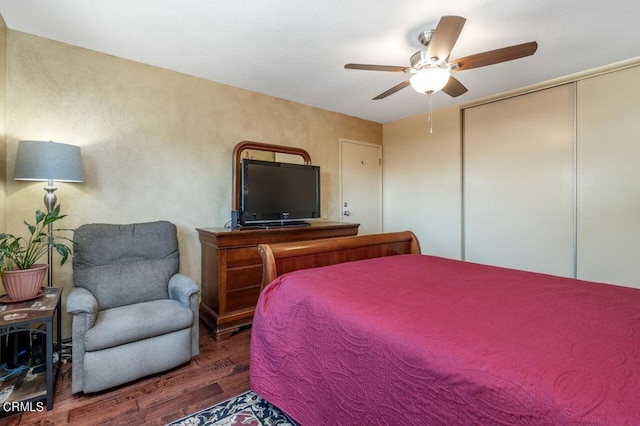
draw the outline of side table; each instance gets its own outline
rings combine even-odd
[[[31,405],[45,399],[47,410],[51,410],[53,406],[54,383],[61,364],[61,300],[62,288],[44,287],[40,296],[34,299],[22,302],[12,303],[0,303],[0,342],[5,349],[9,334],[28,331],[31,338],[36,335],[45,335],[45,368],[42,372],[40,366],[32,365],[35,357],[30,355],[27,366],[20,373],[5,378],[0,381],[0,394],[3,411],[10,410],[22,411],[26,409],[42,409],[42,405]],[[54,328],[53,323],[55,315],[57,338],[55,351],[59,354],[55,367],[53,357],[54,351],[53,332]],[[41,330],[44,324],[45,330]]]

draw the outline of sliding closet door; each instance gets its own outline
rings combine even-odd
[[[574,86],[569,84],[464,110],[463,156],[464,250],[466,260],[481,263],[566,276],[574,276]]]
[[[640,66],[584,80],[578,83],[578,109],[577,122],[578,144],[578,232],[577,236],[578,254],[578,277],[584,279],[640,287],[640,117],[638,113],[640,101]]]

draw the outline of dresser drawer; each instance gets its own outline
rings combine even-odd
[[[262,264],[252,265],[248,266],[231,268],[227,269],[226,288],[227,292],[243,289],[256,286],[260,287],[262,279],[262,275],[263,271]]]
[[[226,265],[227,268],[237,268],[252,265],[262,265],[262,260],[256,245],[249,247],[244,247],[229,249],[225,249]]]
[[[250,308],[255,306],[259,297],[260,291],[260,286],[252,287],[234,291],[228,292],[226,300],[227,304],[226,308],[227,312],[231,312],[235,310]]]

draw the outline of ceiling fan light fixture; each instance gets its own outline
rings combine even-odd
[[[346,64],[345,69],[351,69],[411,73],[410,80],[405,80],[377,96],[373,100],[383,99],[411,85],[417,92],[428,95],[431,103],[431,94],[441,90],[449,96],[455,98],[466,93],[467,89],[461,82],[452,76],[451,71],[462,71],[500,63],[526,57],[534,54],[539,46],[535,41],[505,47],[471,55],[450,61],[451,52],[456,43],[467,19],[459,16],[448,15],[441,17],[435,29],[425,31],[418,35],[418,41],[425,47],[414,53],[410,58],[410,67],[382,65],[358,64]]]
[[[410,83],[413,89],[422,94],[428,94],[436,92],[445,87],[450,77],[450,72],[448,67],[425,67],[414,74],[410,79]]]

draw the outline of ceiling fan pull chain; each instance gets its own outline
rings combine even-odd
[[[427,94],[429,99],[428,104],[428,115],[429,129],[429,133],[433,135],[433,128],[432,109],[432,92],[428,92]]]

